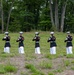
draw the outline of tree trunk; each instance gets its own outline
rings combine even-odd
[[[57,0],[55,0],[55,23],[57,31],[59,31],[59,23],[58,12],[58,4]]]
[[[50,11],[51,21],[53,27],[54,25],[54,21],[53,16],[52,5],[53,4],[52,0],[50,0],[49,4],[50,6]]]
[[[12,12],[13,2],[12,2],[8,15],[7,23],[6,30],[7,32],[8,30],[9,23],[11,12]]]
[[[1,1],[1,13],[2,25],[2,34],[4,31],[4,22],[3,19],[4,21],[3,16],[3,5],[2,0]]]
[[[46,0],[45,5],[46,8],[48,8],[48,3],[49,5],[48,1],[50,0]]]
[[[63,4],[62,9],[61,20],[61,25],[60,29],[62,30],[59,31],[63,32],[64,26],[64,24],[65,14],[67,3],[68,0],[64,3]]]

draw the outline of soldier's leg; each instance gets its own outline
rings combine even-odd
[[[24,54],[24,47],[19,47],[19,53]]]
[[[66,51],[68,55],[69,53],[69,47],[66,47]]]
[[[70,46],[69,49],[69,54],[70,54],[74,53],[72,51],[72,46]]]
[[[10,53],[10,48],[8,47],[6,47],[6,53]]]
[[[50,47],[50,54],[53,54],[52,49],[52,47]]]
[[[21,54],[24,54],[24,47],[20,47],[20,50]]]
[[[52,47],[53,54],[56,54],[56,47]]]
[[[37,48],[35,48],[35,54],[37,54]]]
[[[37,47],[37,54],[41,54],[40,49],[40,47]]]
[[[51,49],[51,54],[53,54],[53,46]]]

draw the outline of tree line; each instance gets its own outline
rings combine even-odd
[[[0,14],[1,12],[0,17],[0,29],[2,33],[5,31],[10,31],[14,32],[21,31],[25,31],[25,32],[33,30],[41,30],[46,31],[51,30],[55,31],[54,30],[63,32],[65,31],[69,31],[74,32],[74,1],[72,0],[0,0]]]

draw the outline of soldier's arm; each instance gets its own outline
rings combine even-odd
[[[19,42],[19,40],[16,40],[16,42]]]
[[[24,41],[24,37],[23,36],[20,40],[20,41]]]
[[[71,35],[70,40],[71,42],[73,39]]]
[[[50,42],[51,40],[51,38],[48,38],[47,42]]]
[[[40,37],[38,37],[40,36],[36,37],[36,41],[40,41]]]
[[[6,40],[6,37],[5,37],[1,40]]]
[[[9,41],[10,40],[10,36],[8,36]]]
[[[67,42],[68,41],[67,37],[64,42]]]
[[[31,40],[34,41],[36,40],[36,37],[35,37]]]
[[[19,42],[19,38],[15,41],[18,42]]]
[[[56,37],[54,35],[52,39],[54,42],[56,39]]]

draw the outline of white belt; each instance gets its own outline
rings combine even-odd
[[[54,42],[55,41],[50,41],[50,43]]]
[[[68,41],[66,42],[70,42],[72,41]]]
[[[35,42],[38,43],[39,43],[39,41]]]
[[[9,41],[6,41],[7,44]]]

